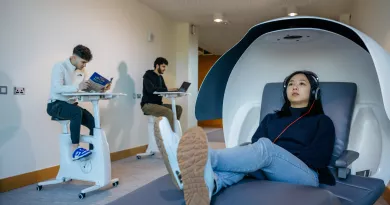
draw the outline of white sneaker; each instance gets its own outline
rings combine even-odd
[[[201,127],[195,127],[188,130],[181,138],[179,143],[177,157],[184,187],[183,188],[186,205],[209,205],[215,187],[214,182],[215,181],[210,159],[207,136]]]
[[[159,117],[155,122],[154,128],[156,143],[159,149],[159,150],[163,157],[165,165],[176,187],[181,190],[183,189],[183,185],[180,178],[180,171],[177,159],[178,136],[172,130],[168,120],[164,117]]]

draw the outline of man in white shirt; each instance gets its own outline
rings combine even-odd
[[[56,63],[52,69],[51,80],[50,98],[47,107],[47,113],[52,117],[70,121],[70,127],[72,146],[73,150],[72,159],[77,160],[89,156],[92,152],[79,146],[81,124],[89,128],[91,137],[93,134],[93,130],[95,126],[94,119],[91,113],[77,105],[76,101],[60,94],[63,93],[76,92],[86,90],[90,87],[88,81],[85,81],[85,73],[84,69],[87,63],[92,60],[92,55],[90,49],[82,45],[78,45],[73,50],[73,55],[69,58],[62,62]]]

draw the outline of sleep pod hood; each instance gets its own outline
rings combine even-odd
[[[250,141],[260,122],[267,114],[281,108],[283,96],[282,89],[282,83],[285,77],[297,70],[310,70],[318,75],[321,88],[325,114],[331,117],[335,125],[336,131],[336,141],[331,166],[335,168],[335,174],[340,175],[338,180],[345,180],[356,175],[367,180],[376,178],[384,181],[378,185],[383,188],[383,183],[387,184],[390,178],[390,161],[385,159],[390,153],[390,80],[390,55],[384,49],[368,36],[356,29],[350,26],[337,21],[316,17],[309,17],[301,16],[281,18],[261,23],[252,27],[240,41],[223,55],[213,66],[202,83],[197,99],[195,111],[197,120],[209,120],[222,118],[224,138],[227,147],[233,147]],[[343,167],[337,167],[336,163],[343,163],[339,160],[346,160]],[[334,194],[341,196],[340,191],[329,188]],[[355,184],[352,180],[350,186],[365,186]]]
[[[336,179],[336,184],[332,186],[321,184],[319,188],[272,181],[268,180],[258,172],[223,190],[214,195],[211,202],[212,205],[241,205],[245,204],[282,205],[373,205],[382,194],[390,177],[390,161],[384,159],[390,156],[390,123],[389,119],[390,107],[390,83],[388,79],[390,75],[390,55],[368,36],[349,26],[336,21],[314,17],[289,17],[268,21],[252,27],[244,37],[215,63],[202,83],[196,102],[195,113],[198,120],[223,119],[224,140],[227,147],[234,147],[250,141],[261,120],[269,113],[281,108],[282,104],[282,83],[285,77],[297,70],[309,70],[315,72],[319,78],[324,111],[332,120],[335,126],[336,138],[332,159],[329,167]],[[167,174],[114,201],[109,205],[141,204],[184,205],[183,191],[177,189],[172,181],[171,176]]]

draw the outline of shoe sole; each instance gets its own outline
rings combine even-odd
[[[208,157],[208,145],[207,136],[205,132],[199,127],[195,127],[190,129],[184,134],[179,143],[177,156],[183,184],[184,198],[186,202],[186,205],[210,205],[209,193],[208,188],[205,182],[204,176],[204,172],[206,165]]]
[[[163,158],[164,163],[171,178],[174,184],[177,188],[177,189],[181,190],[178,184],[177,183],[175,176],[176,176],[176,173],[173,172],[171,168],[167,152],[166,151],[163,141],[163,140],[159,127],[160,122],[163,118],[162,117],[158,117],[156,121],[155,120],[154,131],[156,142],[156,143]]]

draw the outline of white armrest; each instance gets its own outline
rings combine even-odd
[[[250,102],[243,105],[239,108],[234,116],[233,121],[231,125],[230,132],[225,139],[226,144],[226,148],[238,146],[242,142],[250,142],[252,137],[254,133],[257,129],[259,124],[260,115],[261,103],[257,102]]]
[[[382,152],[382,148],[386,146],[387,143],[383,141],[379,121],[374,112],[373,109],[374,106],[370,107],[358,106],[355,119],[352,124],[350,134],[349,147],[348,149],[356,151],[359,153],[359,157],[352,165],[352,172],[354,175],[357,171],[368,170],[373,174],[374,174],[381,169]]]

